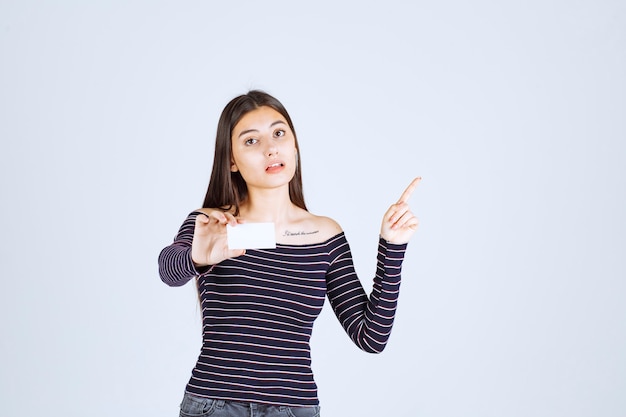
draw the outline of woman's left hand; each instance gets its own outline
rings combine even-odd
[[[410,210],[408,203],[410,196],[421,180],[421,176],[413,180],[403,193],[398,201],[388,209],[384,216],[381,228],[381,237],[390,243],[399,244],[409,243],[408,242],[418,227],[418,220]]]

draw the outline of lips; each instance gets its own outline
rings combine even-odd
[[[274,173],[282,170],[285,166],[285,164],[281,161],[275,161],[266,167],[265,171],[269,173]]]

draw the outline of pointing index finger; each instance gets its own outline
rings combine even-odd
[[[413,180],[405,190],[398,201],[398,203],[403,203],[407,202],[413,192],[421,180],[421,177],[418,177]]]

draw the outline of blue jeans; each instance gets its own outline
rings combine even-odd
[[[209,399],[200,397],[185,392],[183,400],[180,407],[180,417],[283,417],[320,417],[320,406],[300,407],[294,407],[241,402]]]

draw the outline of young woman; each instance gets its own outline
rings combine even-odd
[[[320,416],[317,389],[311,369],[309,341],[314,320],[318,316],[327,296],[339,321],[355,344],[364,351],[376,353],[384,349],[392,327],[399,292],[401,266],[407,243],[419,223],[406,202],[420,179],[415,179],[384,215],[380,234],[376,273],[372,294],[368,297],[355,273],[349,246],[340,226],[330,218],[317,216],[307,211],[302,191],[300,155],[294,127],[286,110],[278,100],[262,91],[251,91],[232,100],[223,111],[218,125],[213,168],[203,207],[188,215],[172,244],[163,249],[159,257],[160,278],[169,286],[181,286],[195,277],[201,304],[203,320],[203,343],[201,352],[185,392],[179,416],[268,416],[288,416],[305,417]],[[227,226],[235,227],[244,223],[271,222],[275,227],[276,248],[268,249],[237,249],[228,247]]]

